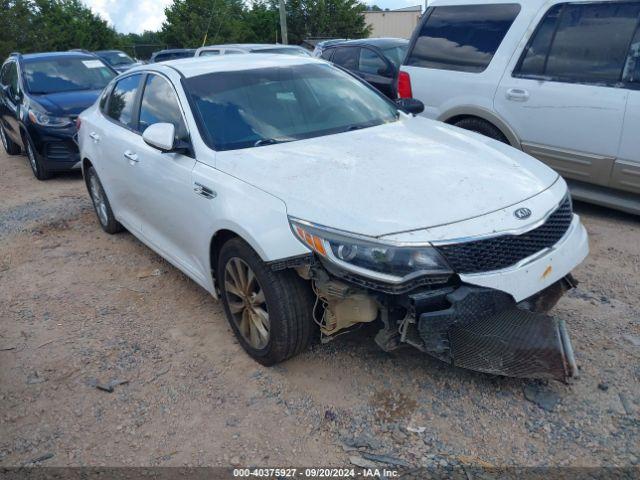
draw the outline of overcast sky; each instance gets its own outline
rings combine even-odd
[[[173,0],[83,0],[89,7],[116,28],[118,32],[127,33],[131,32],[140,33],[146,30],[159,30],[164,20],[164,10],[167,5],[171,4]],[[421,2],[414,0],[364,0],[370,6],[373,2],[382,8],[398,8],[420,4]]]

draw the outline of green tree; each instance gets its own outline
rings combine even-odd
[[[3,11],[0,22],[0,57],[3,58],[11,51],[29,52],[66,50],[74,48],[81,48],[91,50],[116,47],[120,43],[118,34],[107,23],[78,0],[0,0],[0,7]]]
[[[242,0],[174,0],[174,3],[165,9],[166,19],[162,26],[161,35],[165,43],[174,47],[193,48],[201,46],[206,36],[206,44],[237,42],[243,42],[251,37],[251,32],[246,22],[246,10]]]
[[[366,25],[363,14],[366,10],[366,5],[357,0],[288,0],[287,5],[287,22],[289,39],[290,43],[300,43],[307,37],[359,38],[368,37],[371,28]]]

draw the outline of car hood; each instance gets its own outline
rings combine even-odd
[[[319,224],[350,232],[376,237],[459,222],[493,212],[526,200],[549,188],[557,180],[558,174],[526,154],[496,141],[432,120],[416,117],[367,129],[287,143],[218,153],[216,157],[217,168],[282,199],[289,215]]]
[[[86,109],[94,103],[100,94],[101,90],[84,90],[80,91],[75,91],[36,95],[33,96],[35,101],[49,114],[57,116],[74,116]]]

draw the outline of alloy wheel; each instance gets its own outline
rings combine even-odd
[[[246,262],[239,258],[234,257],[229,259],[225,267],[224,280],[224,286],[228,307],[239,332],[251,347],[258,350],[263,349],[268,344],[270,333],[270,326],[269,315],[264,293],[253,271]]]
[[[8,149],[8,144],[5,132],[3,127],[0,126],[0,137],[4,148],[8,153],[9,147]]]
[[[91,176],[89,181],[92,200],[97,214],[102,225],[105,226],[108,224],[108,212],[106,203],[104,195],[101,187],[95,174]]]
[[[35,154],[29,142],[27,142],[26,149],[28,160],[29,158],[30,165],[35,175],[37,176],[38,172],[37,159],[36,161]]]

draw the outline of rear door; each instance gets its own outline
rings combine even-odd
[[[629,45],[637,25],[640,12],[640,2],[565,3],[556,5],[542,14],[538,26],[521,56],[514,56],[513,63],[506,71],[495,97],[495,109],[512,128],[520,139],[524,150],[551,166],[565,177],[601,185],[608,185],[620,144],[624,117],[629,93],[622,85],[622,75]]]
[[[492,110],[495,92],[508,58],[512,55],[516,36],[523,27],[511,29],[521,10],[521,6],[516,3],[497,3],[482,5],[437,6],[428,9],[409,46],[409,52],[401,70],[408,73],[411,79],[413,97],[422,101],[425,105],[424,116],[436,119],[447,119],[453,109],[472,106],[486,110]]]
[[[359,63],[360,47],[352,46],[343,46],[339,47],[336,47],[331,60],[332,62],[361,76],[363,75],[358,72]]]
[[[106,190],[116,216],[128,229],[140,232],[140,215],[139,206],[136,200],[138,187],[135,175],[138,159],[133,151],[132,146],[138,137],[136,106],[139,101],[139,86],[144,75],[139,73],[122,77],[115,84],[106,102],[104,113],[88,133],[92,141],[100,145],[102,156],[101,161],[97,163],[98,173]]]
[[[363,46],[360,49],[357,73],[365,80],[384,94],[390,98],[395,98],[394,80],[395,74],[395,68],[392,64],[373,49]]]
[[[640,194],[640,25],[632,41],[624,73],[624,79],[629,92],[619,153],[613,168],[610,186],[615,188]]]

